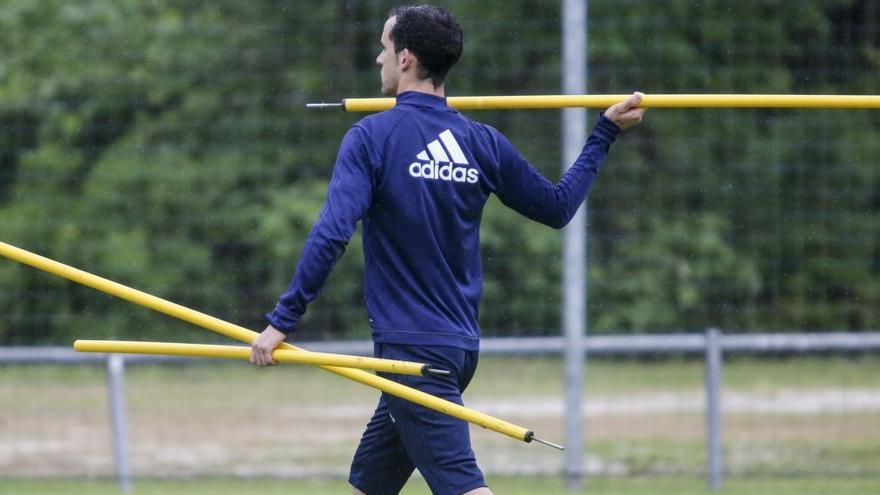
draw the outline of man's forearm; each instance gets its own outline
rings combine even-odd
[[[347,240],[335,239],[326,233],[323,225],[320,221],[313,228],[309,236],[294,275],[288,288],[280,297],[273,311],[266,315],[268,322],[274,327],[280,331],[288,334],[294,330],[307,305],[316,297],[323,286],[337,260],[344,252]]]

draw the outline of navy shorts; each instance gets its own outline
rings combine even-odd
[[[372,418],[369,422],[353,459],[349,480],[352,485],[368,495],[398,494],[408,480],[414,469],[418,469],[435,495],[458,495],[486,485],[483,475],[477,465],[471,445],[468,423],[402,399],[383,393]],[[384,377],[461,405],[461,395],[474,375],[478,360],[478,352],[443,346],[418,346],[391,344],[375,344],[375,357],[422,362],[453,372],[448,376],[414,376],[379,373]]]

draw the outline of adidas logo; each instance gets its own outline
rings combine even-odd
[[[477,183],[479,176],[479,169],[466,167],[470,164],[449,128],[439,134],[438,138],[427,145],[426,150],[421,151],[416,157],[418,161],[412,162],[409,167],[409,174],[415,178],[460,182],[466,182],[472,184]]]

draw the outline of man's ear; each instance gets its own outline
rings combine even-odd
[[[403,71],[408,70],[415,62],[415,58],[412,52],[405,48],[397,53],[398,60],[398,64]]]

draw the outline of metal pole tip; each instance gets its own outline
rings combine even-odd
[[[548,441],[543,440],[537,437],[532,436],[532,440],[545,445],[552,447],[561,451],[565,451],[565,447]]]
[[[423,375],[447,376],[451,374],[451,371],[435,368],[430,365],[426,364],[423,368]]]
[[[335,108],[339,108],[343,107],[343,103],[327,103],[321,102],[323,103],[307,103],[305,108],[316,109]]]

